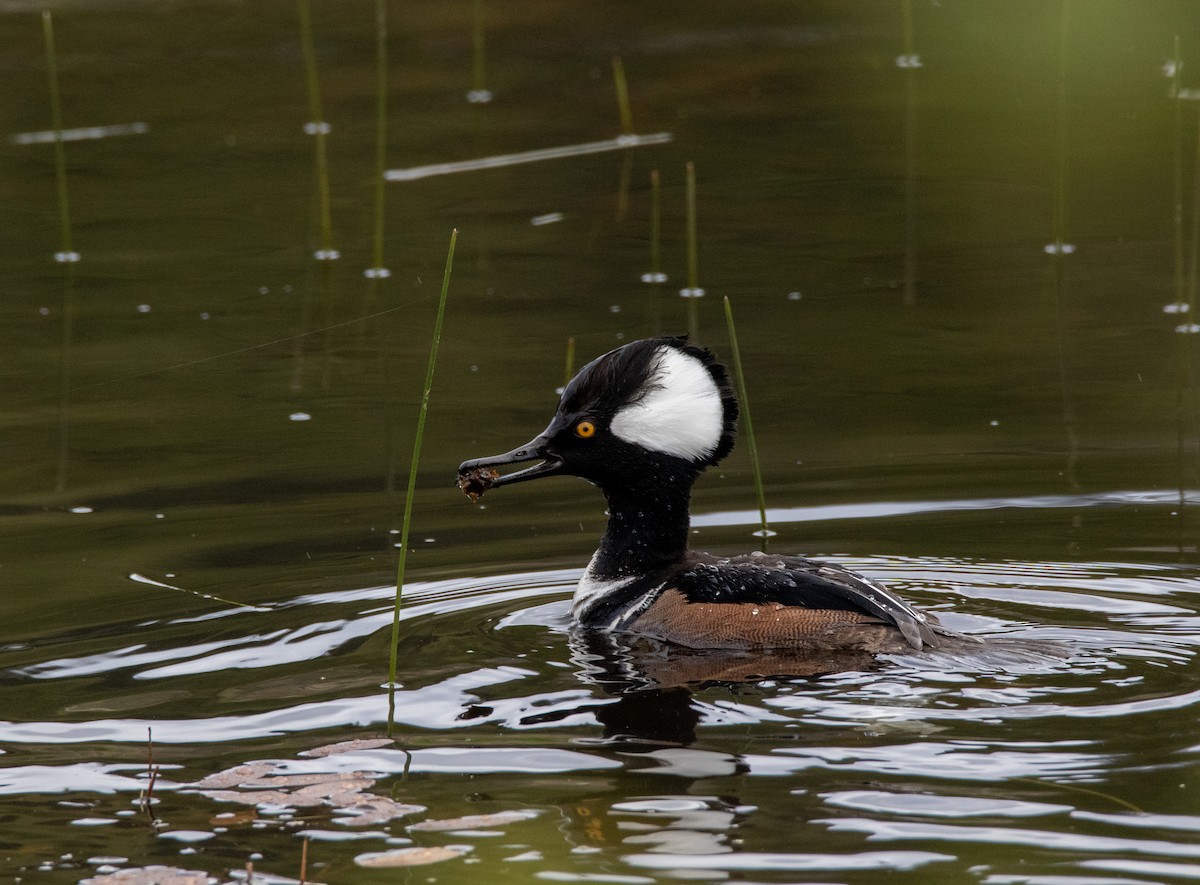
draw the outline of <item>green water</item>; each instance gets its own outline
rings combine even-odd
[[[1176,882],[1199,876],[1196,705],[1200,356],[1195,314],[1163,311],[1189,294],[1200,60],[1200,15],[1191,2],[1013,2],[913,1],[908,47],[903,3],[484,4],[486,104],[465,100],[475,83],[471,4],[389,4],[388,169],[402,169],[610,139],[621,133],[610,59],[622,57],[637,134],[671,133],[669,143],[386,185],[385,280],[363,278],[373,261],[375,5],[313,1],[314,43],[327,135],[334,262],[313,260],[321,238],[299,19],[295,3],[52,3],[66,128],[145,123],[138,133],[66,142],[75,278],[65,285],[52,145],[13,137],[51,127],[40,5],[0,0],[2,279],[0,370],[0,879],[71,883],[104,866],[172,865],[225,879],[256,853],[255,870],[297,878],[302,832],[310,834],[310,880],[609,881],[900,882]],[[1074,658],[1007,671],[961,662],[890,661],[838,675],[625,693],[564,629],[565,601],[605,522],[601,496],[580,481],[557,479],[497,491],[473,507],[452,486],[458,462],[522,444],[549,420],[571,337],[580,363],[627,340],[687,329],[684,168],[697,166],[699,338],[728,360],[721,297],[733,301],[777,549],[831,557],[890,583],[958,628],[1063,642]],[[395,534],[450,229],[461,230],[422,460],[408,569],[415,586],[402,632],[399,744],[334,764],[296,756],[317,745],[383,734]],[[375,772],[374,793],[429,809],[382,825],[346,826],[329,805],[266,812],[228,828],[215,816],[242,807],[180,788],[220,769],[264,759],[283,772]],[[729,553],[755,547],[756,497],[744,446],[696,487],[696,545]],[[398,873],[356,867],[354,857],[397,845],[472,845],[466,857]],[[406,832],[413,821],[520,808],[539,813],[486,836]],[[661,173],[663,286],[650,285],[651,170]],[[161,833],[135,805],[146,782],[147,728],[154,734]],[[130,579],[131,574],[260,608],[250,611]],[[1175,81],[1164,73],[1178,37],[1185,65]]]

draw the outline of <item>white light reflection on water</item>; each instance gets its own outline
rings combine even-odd
[[[124,775],[120,772],[136,772],[145,773],[146,765],[137,763],[102,764],[95,762],[82,762],[58,766],[44,765],[31,765],[0,768],[0,795],[19,795],[41,793],[89,792],[96,793],[139,792],[146,788],[146,779]],[[162,783],[164,789],[172,789],[165,779]],[[165,769],[178,768],[178,766],[160,766]]]
[[[84,722],[0,722],[0,739],[14,743],[72,743],[93,741],[144,742],[149,728],[156,743],[214,743],[333,728],[366,727],[387,722],[387,696],[381,692],[357,697],[343,697],[242,715],[187,719],[96,719]],[[459,719],[462,710],[477,702],[474,691],[535,675],[532,671],[502,665],[464,672],[423,688],[396,691],[396,723],[434,729],[456,729],[469,727],[477,722]],[[492,703],[502,717],[510,711],[515,715],[530,708],[552,710],[555,703],[567,703],[570,707],[590,694],[583,688]]]
[[[272,759],[272,773],[278,775],[328,774],[370,772],[378,776],[409,774],[437,774],[470,775],[505,773],[554,774],[622,768],[621,762],[570,750],[532,746],[528,747],[437,747],[411,750],[380,749],[341,754],[317,759]],[[100,764],[95,761],[60,765],[34,765],[0,768],[0,795],[59,793],[139,793],[147,790],[146,765],[142,763]],[[194,785],[160,776],[155,781],[155,792],[165,792],[192,789]],[[162,770],[182,770],[182,765],[155,765]],[[138,776],[125,775],[121,772],[136,772]]]
[[[947,796],[922,793],[897,793],[874,790],[854,790],[820,794],[825,803],[832,806],[876,813],[895,813],[915,816],[945,818],[978,817],[1009,817],[1020,818],[1070,813],[1072,806],[1018,800],[961,796]]]
[[[771,508],[767,510],[767,519],[770,524],[849,519],[869,519],[929,513],[1008,509],[1072,509],[1124,505],[1179,505],[1181,498],[1180,491],[1148,490],[1117,490],[1085,495],[1054,495],[1021,497],[911,501],[864,502],[785,508]],[[721,526],[758,525],[762,518],[756,509],[718,512],[692,516],[692,526]],[[1200,504],[1200,490],[1188,490],[1182,494],[1183,501],[1190,504]]]
[[[1200,844],[1188,844],[1158,840],[1141,840],[1045,830],[1022,830],[1006,827],[982,826],[960,826],[920,822],[886,821],[859,818],[814,820],[813,824],[825,824],[831,831],[867,833],[866,841],[890,841],[907,840],[959,842],[972,842],[1010,846],[1024,846],[1068,852],[1120,852],[1177,857],[1200,857]]]
[[[779,748],[771,755],[748,755],[743,760],[753,773],[776,776],[815,768],[983,782],[1036,777],[1061,778],[1092,774],[1106,769],[1112,762],[1111,754],[1079,752],[1080,741],[1050,742],[1041,747],[1013,747],[1001,742],[952,742],[913,741],[887,746],[866,747],[859,749],[836,746],[805,748]]]
[[[776,870],[791,871],[912,870],[935,862],[957,860],[955,856],[923,851],[883,851],[852,854],[782,853],[743,852],[735,854],[719,855],[635,854],[621,858],[631,866],[659,870]]]
[[[133,669],[135,679],[157,679],[234,669],[264,668],[317,659],[391,625],[394,612],[389,606],[340,620],[309,622],[293,629],[283,629],[224,640],[149,650],[142,644],[76,658],[62,658],[11,671],[16,675],[42,679],[58,679]],[[407,585],[401,619],[405,621],[570,591],[580,572],[573,570],[567,572],[525,573],[489,579],[463,579]],[[358,590],[300,596],[274,609],[371,601],[394,598],[394,585]],[[138,667],[173,660],[182,662],[143,670]],[[169,625],[193,622],[193,617],[162,622]],[[431,602],[415,602],[430,596]]]

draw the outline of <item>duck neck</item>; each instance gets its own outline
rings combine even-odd
[[[619,578],[653,573],[679,563],[686,553],[690,523],[689,518],[690,497],[694,477],[672,476],[667,483],[655,476],[654,481],[624,485],[617,489],[604,488],[608,504],[608,525],[592,563],[591,570],[596,578]]]

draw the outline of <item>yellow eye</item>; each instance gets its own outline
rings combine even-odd
[[[575,432],[578,437],[586,439],[591,438],[596,433],[596,428],[593,422],[587,420],[583,420],[578,423],[575,428]]]

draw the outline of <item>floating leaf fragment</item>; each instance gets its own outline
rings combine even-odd
[[[339,806],[355,804],[361,797],[362,791],[374,785],[374,779],[330,774],[320,782],[309,785],[293,792],[267,789],[255,789],[242,791],[228,790],[203,791],[205,795],[218,801],[228,801],[251,805],[267,804],[295,807],[311,807],[327,804]]]
[[[280,789],[345,782],[349,780],[370,779],[370,774],[366,772],[351,772],[349,773],[322,773],[291,775],[280,775],[257,778],[241,782],[243,787],[265,787],[273,789]]]
[[[354,801],[354,797],[375,784],[375,779],[342,774],[344,775],[331,775],[329,780],[303,787],[291,794],[298,804],[317,804],[327,799],[336,804],[343,804],[348,801]]]
[[[296,755],[304,757],[325,757],[344,753],[377,749],[395,744],[394,739],[384,738],[376,739],[357,739],[340,742],[303,751]]]
[[[459,830],[484,829],[536,818],[541,812],[533,809],[519,809],[488,814],[472,815],[451,819],[424,821],[407,826],[408,831],[423,832],[437,832]]]
[[[142,868],[130,868],[81,880],[80,885],[209,885],[218,881],[204,872],[186,870],[158,865],[153,865]]]
[[[207,790],[202,793],[209,798],[218,801],[234,802],[249,805],[293,805],[293,795],[282,791],[263,790],[249,791],[225,790]]]
[[[224,789],[242,784],[262,777],[277,768],[274,763],[263,761],[258,761],[240,765],[209,775],[194,783],[193,786],[202,789]]]
[[[426,807],[418,805],[398,803],[388,798],[362,794],[354,804],[336,809],[339,813],[346,816],[333,819],[336,823],[348,826],[360,826],[383,823],[401,817],[425,811]]]
[[[209,823],[214,826],[223,827],[238,826],[252,823],[259,819],[256,811],[248,809],[243,810],[219,813],[210,818]]]
[[[432,847],[410,847],[384,852],[366,853],[355,857],[355,863],[360,866],[374,868],[403,867],[431,864],[462,856],[468,849],[436,846]]]

